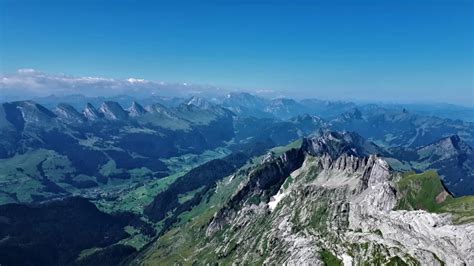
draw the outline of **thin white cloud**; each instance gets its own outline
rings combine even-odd
[[[110,96],[122,94],[129,94],[138,97],[145,97],[151,95],[176,96],[187,96],[193,94],[218,94],[225,93],[225,90],[211,86],[204,86],[185,83],[168,83],[164,82],[147,80],[139,78],[117,79],[98,77],[81,77],[62,74],[52,74],[33,69],[28,68],[26,69],[19,69],[16,73],[0,75],[0,95],[2,99],[13,98],[38,97],[52,95],[63,96],[61,95],[80,94],[87,96]]]
[[[128,82],[133,84],[136,83],[147,83],[150,82],[144,79],[130,78],[129,78],[127,80]]]
[[[28,68],[24,68],[26,69],[18,69],[17,73],[18,72],[20,74],[25,74],[38,72],[34,69]]]

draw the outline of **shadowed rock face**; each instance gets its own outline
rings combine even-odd
[[[23,130],[26,128],[39,128],[53,126],[58,125],[55,122],[56,115],[52,112],[46,108],[32,101],[17,101],[19,102],[3,103],[2,106],[2,111],[5,121],[14,126],[18,130]]]
[[[56,201],[41,205],[31,205],[9,204],[0,206],[0,240],[0,264],[5,265],[61,265],[72,264],[82,250],[94,247],[105,247],[129,236],[123,229],[127,221],[124,219],[100,212],[93,204],[82,198],[70,198],[60,201]]]
[[[87,103],[86,106],[83,111],[83,115],[89,120],[91,121],[95,121],[101,119],[103,116],[103,114],[98,112],[94,106],[91,103]]]
[[[201,97],[193,96],[195,97],[191,97],[186,103],[186,105],[190,105],[195,106],[202,109],[210,109],[215,107],[215,105],[214,105],[205,99]]]
[[[242,206],[242,202],[244,202],[251,198],[259,198],[265,202],[269,201],[271,196],[275,195],[291,173],[301,168],[306,156],[316,156],[320,159],[317,163],[318,167],[324,170],[333,170],[355,172],[365,167],[369,163],[367,158],[356,156],[361,156],[367,152],[360,146],[355,144],[361,142],[361,137],[353,133],[348,133],[326,132],[321,136],[303,140],[301,148],[289,150],[277,158],[271,156],[264,159],[263,164],[250,173],[248,182],[236,194],[225,207],[218,212],[208,228],[207,234],[210,235],[223,227],[228,221],[227,216],[233,217],[237,209]]]
[[[87,120],[86,119],[83,114],[79,113],[73,106],[66,104],[58,104],[58,105],[55,110],[54,110],[59,119],[66,123],[70,124],[83,123]]]
[[[99,110],[103,114],[106,119],[115,120],[124,120],[128,118],[128,113],[121,107],[119,103],[111,101],[105,101],[101,106]]]
[[[141,106],[141,105],[134,101],[132,104],[132,105],[128,110],[129,116],[133,117],[137,117],[146,114],[147,112],[144,107]]]
[[[305,139],[303,143],[303,149],[309,154],[313,156],[319,156],[325,154],[329,155],[331,158],[336,159],[343,154],[351,155],[356,156],[362,156],[367,154],[363,151],[361,146],[356,142],[360,137],[353,133],[326,132],[322,136],[309,139]]]
[[[168,108],[158,103],[156,103],[152,105],[148,107],[147,106],[147,111],[153,113],[168,113],[170,115]]]
[[[279,157],[265,163],[251,172],[247,183],[242,186],[242,187],[228,203],[225,207],[218,212],[209,226],[206,234],[209,236],[217,231],[222,229],[226,224],[230,223],[231,217],[235,217],[238,211],[243,205],[243,203],[251,198],[257,198],[262,200],[268,202],[271,196],[277,193],[277,192],[289,174],[300,167],[304,159],[303,153],[301,149],[292,149]]]

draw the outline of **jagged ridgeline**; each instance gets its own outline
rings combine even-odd
[[[167,101],[152,99],[139,102],[105,99],[43,106],[32,101],[0,103],[0,252],[1,264],[32,264],[37,260],[49,265],[80,264],[184,264],[231,263],[254,264],[346,263],[361,264],[472,264],[472,230],[474,204],[472,198],[474,183],[473,123],[422,116],[406,111],[339,103],[277,99],[269,101],[245,94],[231,94],[219,103],[197,97]],[[360,134],[331,132],[335,130],[355,130]],[[75,237],[79,231],[85,237]]]
[[[283,145],[321,129],[334,129],[355,131],[387,150],[390,164],[396,166],[397,170],[438,170],[446,186],[455,196],[470,195],[474,194],[474,153],[471,147],[474,142],[474,123],[418,115],[404,110],[394,110],[370,105],[357,107],[353,104],[324,102],[313,100],[298,101],[286,99],[266,100],[249,94],[239,93],[229,95],[218,104],[199,97],[178,100],[172,104],[165,101],[150,101],[142,105],[131,100],[125,104],[107,99],[94,100],[92,105],[86,101],[72,105],[63,103],[48,105],[49,109],[33,101],[0,103],[0,176],[3,186],[0,190],[0,204],[16,202],[21,203],[40,202],[79,194],[95,198],[102,194],[120,190],[132,184],[173,175],[175,167],[163,161],[189,154],[198,155],[219,148],[237,150],[239,145],[250,141],[271,139],[276,145]]]
[[[473,196],[453,198],[444,188],[436,172],[402,174],[395,172],[378,152],[376,146],[351,133],[326,132],[321,136],[305,139],[286,148],[275,149],[253,164],[244,166],[219,182],[213,192],[182,217],[181,223],[164,234],[156,241],[127,263],[150,265],[195,264],[266,264],[363,265],[472,265],[474,261],[473,245],[474,235],[474,200]]]
[[[233,118],[231,112],[218,106],[207,106],[199,107],[190,103],[184,103],[176,107],[165,107],[157,103],[144,107],[134,101],[126,111],[118,102],[105,101],[97,108],[88,102],[81,113],[70,104],[58,104],[52,111],[32,101],[0,103],[0,178],[2,182],[0,189],[0,204],[16,202],[21,203],[38,202],[80,194],[95,197],[111,190],[120,190],[134,183],[165,177],[175,173],[164,161],[169,158],[189,154],[199,154],[221,147],[234,136]]]

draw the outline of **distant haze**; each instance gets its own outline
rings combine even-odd
[[[373,91],[371,95],[368,91],[362,94],[358,91],[348,91],[342,94],[334,94],[334,90],[326,89],[319,89],[305,90],[300,88],[275,90],[269,89],[246,89],[187,83],[186,82],[174,83],[133,78],[119,79],[100,77],[83,77],[60,74],[51,74],[32,69],[19,69],[14,73],[2,75],[0,79],[0,101],[25,100],[48,96],[84,95],[90,97],[105,97],[121,95],[129,95],[138,98],[153,96],[178,97],[189,97],[195,95],[214,97],[224,96],[230,92],[248,92],[264,98],[286,98],[301,99],[316,98],[328,100],[338,100],[371,103],[449,103],[473,107],[472,93],[464,95],[464,99],[456,100],[443,97],[441,93],[435,92],[420,98],[413,98],[400,93],[392,97],[385,91]],[[462,97],[456,94],[452,96]]]
[[[18,0],[14,1],[1,1],[0,54],[1,96],[10,95],[22,96],[73,93],[80,93],[88,95],[159,92],[164,94],[211,91],[215,93],[232,90],[256,92],[272,97],[312,98],[404,102],[444,102],[474,106],[473,68],[473,1],[458,0],[336,1],[299,2],[285,1],[193,1],[177,3],[173,1],[145,1],[138,4],[131,0],[109,1],[55,1]]]

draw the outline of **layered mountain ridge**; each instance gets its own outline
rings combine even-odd
[[[186,106],[170,108],[156,104],[151,106],[148,111],[135,102],[127,112],[118,102],[105,101],[98,110],[89,102],[82,113],[69,104],[58,104],[54,112],[32,101],[6,103],[0,104],[0,162],[1,174],[0,202],[41,202],[78,193],[92,197],[100,197],[101,189],[111,183],[119,183],[111,190],[120,192],[122,184],[138,182],[147,182],[151,179],[165,177],[171,170],[162,162],[168,158],[190,153],[197,154],[223,146],[225,141],[229,141],[234,135],[232,114],[218,109],[203,109],[194,106],[190,108]]]
[[[199,97],[195,97],[175,107],[169,107],[156,103],[144,107],[133,101],[130,108],[124,109],[118,102],[104,101],[98,110],[89,102],[81,113],[69,104],[60,104],[52,111],[32,101],[2,103],[0,110],[0,135],[0,158],[5,158],[4,167],[11,175],[6,183],[8,187],[0,195],[7,202],[30,202],[65,195],[63,190],[53,185],[64,182],[58,186],[70,191],[69,185],[79,189],[99,187],[112,178],[126,180],[133,176],[129,171],[143,168],[145,176],[163,177],[169,172],[163,164],[162,159],[189,153],[197,153],[224,145],[226,141],[232,141],[234,146],[269,139],[277,145],[283,145],[314,132],[336,129],[353,129],[378,145],[354,136],[355,148],[361,147],[370,150],[369,154],[382,154],[390,158],[389,163],[398,169],[421,171],[437,169],[451,193],[457,196],[473,194],[473,154],[469,144],[469,128],[443,120],[422,118],[405,111],[398,115],[375,108],[371,117],[360,110],[350,110],[348,114],[342,114],[343,119],[326,120],[318,116],[306,114],[282,121],[269,118],[246,117]],[[26,172],[15,171],[16,158],[23,160],[30,157],[42,159],[34,160],[36,169],[44,169],[45,175],[33,170]],[[232,96],[228,101],[241,104],[246,103],[249,108],[261,107],[262,102],[252,98]],[[446,144],[437,144],[431,139],[451,133],[463,135]],[[11,195],[22,194],[16,185],[22,177],[29,182],[31,191],[20,197]],[[55,161],[61,171],[39,165],[42,160]],[[429,129],[432,121],[436,121],[436,129],[431,129],[429,136],[419,132]],[[388,134],[398,134],[400,125],[411,129],[387,139]],[[427,143],[420,146],[413,146],[412,137],[408,134],[412,130],[417,143]],[[394,148],[386,143],[411,143]],[[432,149],[430,145],[438,146]],[[285,104],[286,100],[278,103]]]
[[[89,265],[99,262],[114,264],[232,264],[321,264],[342,263],[350,265],[377,264],[415,265],[472,264],[471,246],[474,217],[473,184],[474,162],[472,146],[473,123],[418,115],[406,109],[389,109],[377,106],[315,100],[261,99],[249,94],[234,94],[222,99],[197,97],[177,99],[152,98],[136,101],[131,97],[91,99],[82,104],[68,102],[46,107],[31,101],[0,103],[0,205],[10,203],[6,209],[10,218],[17,210],[38,206],[46,212],[56,204],[68,203],[69,197],[80,196],[99,209],[90,212],[73,203],[70,210],[79,216],[94,212],[101,217],[130,214],[141,221],[119,222],[110,242],[97,248],[92,241],[81,247],[64,246],[68,262]],[[65,222],[59,210],[56,215],[49,216],[53,224]],[[144,223],[156,230],[156,238],[141,229]],[[51,245],[48,239],[41,238],[34,243]],[[34,220],[26,220],[21,226],[30,227]],[[12,241],[10,247],[14,249],[23,242]],[[55,256],[45,250],[43,258]],[[32,257],[35,250],[26,249]],[[21,236],[21,229],[14,234]]]

